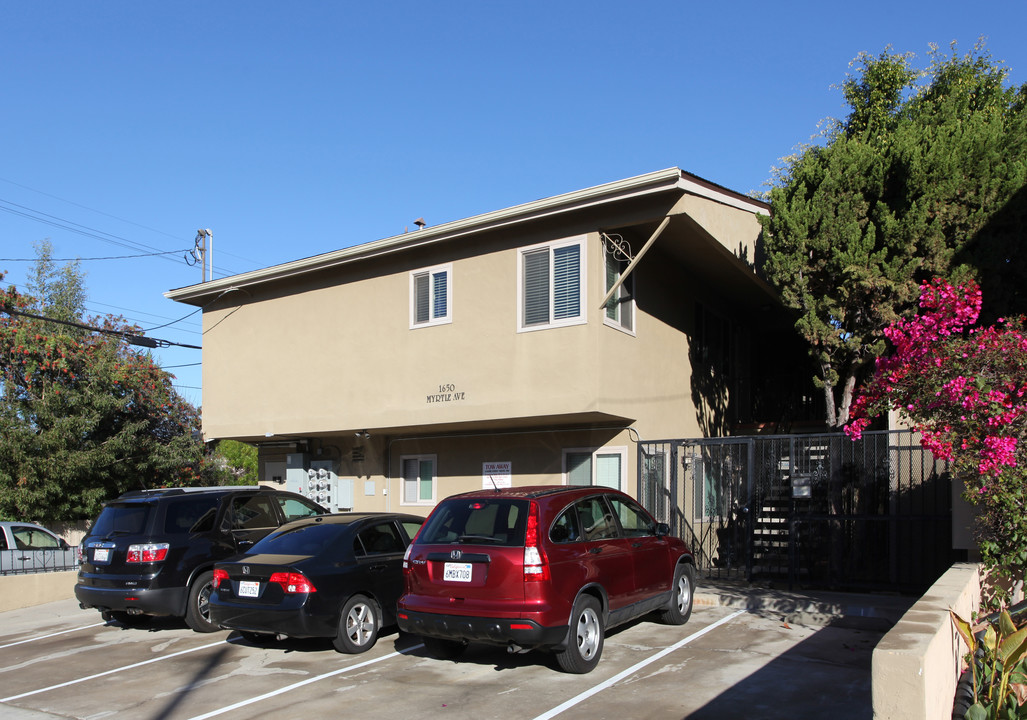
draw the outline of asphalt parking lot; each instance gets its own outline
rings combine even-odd
[[[0,717],[11,720],[126,718],[179,720],[346,716],[404,718],[667,718],[870,718],[870,654],[885,630],[809,613],[785,615],[744,600],[726,604],[698,604],[688,624],[675,627],[640,621],[609,633],[599,668],[587,675],[564,675],[550,656],[539,653],[511,655],[501,648],[473,645],[457,662],[428,658],[416,638],[393,631],[383,636],[372,650],[359,656],[335,653],[329,641],[289,641],[258,647],[227,631],[199,635],[175,620],[157,620],[148,627],[132,628],[102,623],[98,612],[81,610],[70,600],[0,614]]]

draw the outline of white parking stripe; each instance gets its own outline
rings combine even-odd
[[[81,630],[82,630],[105,625],[108,623],[102,622],[89,625],[57,632],[10,643],[4,645],[0,645],[0,650],[22,644],[27,643]]]
[[[205,720],[216,716],[296,689],[321,680],[374,664],[423,647],[423,643],[411,647],[354,665],[347,666],[318,676],[313,677],[273,691],[191,718],[189,720]]]
[[[547,720],[578,704],[636,672],[642,668],[654,662],[746,612],[745,610],[738,610],[667,648],[621,672],[596,686],[572,698],[542,715],[537,716],[534,720]]]
[[[169,659],[201,650],[208,649],[228,642],[226,639],[218,642],[182,651],[125,666],[77,679],[0,699],[0,703],[5,703],[52,690],[61,688],[139,667]]]

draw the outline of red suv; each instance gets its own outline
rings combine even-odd
[[[405,593],[398,602],[398,624],[402,631],[422,635],[427,651],[437,657],[456,657],[470,641],[505,645],[511,653],[542,649],[554,652],[562,670],[573,673],[587,673],[596,666],[602,653],[605,630],[654,611],[665,624],[682,624],[690,617],[696,576],[693,555],[680,539],[669,536],[668,525],[656,522],[639,504],[623,492],[594,486],[535,486],[471,492],[446,498],[434,509],[404,556]]]

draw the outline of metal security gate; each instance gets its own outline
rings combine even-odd
[[[951,483],[945,463],[937,462],[910,431],[868,432],[856,443],[843,435],[800,435],[674,440],[639,443],[638,491],[641,502],[689,544],[705,577],[784,582],[801,587],[919,592],[929,587],[954,560],[951,544]]]

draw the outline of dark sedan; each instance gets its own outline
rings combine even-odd
[[[331,637],[338,652],[361,653],[373,647],[383,626],[395,625],[396,602],[403,590],[402,557],[424,520],[419,516],[391,513],[346,513],[306,518],[291,522],[256,543],[246,554],[214,565],[214,589],[210,598],[210,618],[222,628],[237,630],[250,639],[278,636],[298,638]]]

